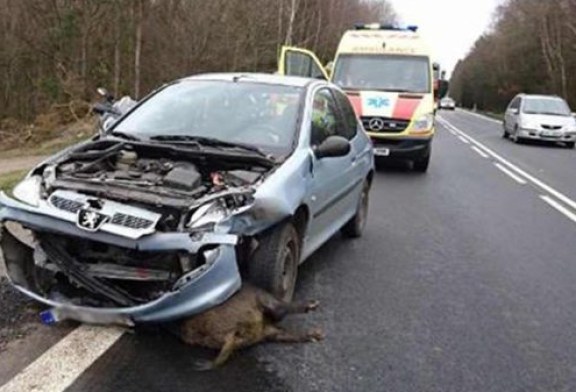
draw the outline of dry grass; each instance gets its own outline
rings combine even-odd
[[[5,146],[0,143],[0,159],[8,159],[16,157],[31,156],[50,155],[61,150],[66,147],[79,142],[88,138],[96,133],[96,120],[92,118],[88,118],[68,125],[65,127],[58,127],[60,131],[49,135],[45,134],[43,139],[33,142],[24,142],[19,145]]]
[[[89,137],[95,132],[96,119],[90,115],[90,107],[88,103],[81,101],[71,101],[70,103],[61,105],[53,105],[48,112],[38,115],[32,124],[26,124],[10,118],[0,120],[0,159],[33,155],[45,155],[53,153],[67,146]]]

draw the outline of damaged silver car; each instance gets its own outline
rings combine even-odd
[[[225,301],[239,289],[242,279],[248,279],[284,300],[293,297],[298,265],[339,230],[348,237],[360,236],[366,223],[369,191],[373,173],[373,149],[346,96],[335,85],[319,80],[258,74],[209,74],[187,78],[165,85],[138,103],[100,134],[41,163],[9,194],[0,193],[1,249],[9,278],[16,288],[51,308],[42,314],[45,322],[68,319],[92,323],[111,323],[124,325],[175,320],[204,311]]]

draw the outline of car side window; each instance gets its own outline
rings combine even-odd
[[[316,93],[313,100],[313,105],[310,144],[313,146],[319,146],[327,137],[339,134],[338,133],[338,109],[335,101],[331,93],[327,88],[323,88]]]
[[[356,116],[355,112],[347,96],[341,92],[337,90],[333,90],[333,95],[335,96],[341,110],[343,117],[343,121],[341,125],[337,131],[339,135],[344,137],[349,140],[352,140],[356,136],[358,129],[358,120]]]
[[[510,105],[510,109],[519,109],[520,107],[520,102],[521,102],[520,98],[514,98]]]

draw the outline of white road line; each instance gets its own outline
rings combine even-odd
[[[505,167],[498,163],[493,164],[500,170],[507,175],[513,179],[520,184],[524,185],[528,183],[522,178],[518,176]]]
[[[539,197],[552,207],[564,215],[575,223],[576,223],[576,214],[575,214],[562,205],[558,203],[558,202],[546,195],[542,195]]]
[[[520,176],[523,177],[538,187],[549,193],[572,208],[576,210],[576,201],[571,199],[561,192],[557,190],[535,177],[523,170],[484,145],[451,124],[446,120],[440,117],[439,120],[443,125],[452,129],[460,135],[466,136],[470,141],[492,157],[499,161]]]
[[[458,109],[458,111],[463,113],[471,115],[497,124],[502,125],[502,121],[497,120],[492,118],[485,115],[480,114],[463,109]]]
[[[40,357],[7,383],[0,387],[0,392],[19,392],[24,391],[45,392],[56,392],[63,391],[73,383],[80,375],[84,371],[114,344],[123,334],[124,330],[117,328],[110,328],[82,325],[73,331],[48,350]]]
[[[489,158],[489,155],[487,154],[483,151],[477,147],[475,146],[470,147],[481,156],[484,158]]]
[[[458,136],[461,141],[466,144],[470,144],[470,143],[466,138],[462,136]]]

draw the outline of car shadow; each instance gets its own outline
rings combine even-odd
[[[546,147],[552,149],[560,149],[564,150],[568,149],[566,145],[562,142],[558,141],[558,142],[549,141],[535,140],[527,139],[529,140],[523,140],[520,144],[525,146],[534,147]]]

